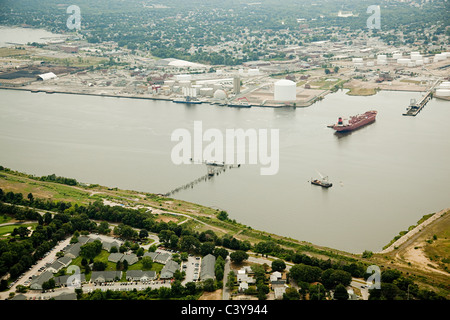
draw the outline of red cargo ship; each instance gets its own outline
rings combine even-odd
[[[377,114],[377,111],[371,110],[373,111],[368,111],[361,115],[351,116],[349,120],[347,121],[343,121],[345,120],[341,117],[338,118],[338,122],[332,126],[333,129],[339,132],[351,131],[359,128],[370,123],[374,122]]]

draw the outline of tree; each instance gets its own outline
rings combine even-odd
[[[96,271],[103,271],[107,268],[107,264],[106,262],[98,261],[94,261],[93,266],[93,270]]]
[[[281,272],[285,270],[286,266],[285,262],[283,260],[279,259],[272,261],[272,269],[273,271],[277,271]]]
[[[345,286],[341,284],[338,284],[334,292],[334,299],[339,300],[348,300],[349,297],[348,294],[347,290]]]
[[[298,300],[300,299],[300,295],[297,289],[290,287],[289,288],[288,287],[283,295],[283,300]]]
[[[80,255],[85,258],[88,259],[92,259],[97,256],[101,252],[102,248],[102,244],[98,239],[94,241],[81,246],[80,249]]]
[[[200,250],[201,255],[205,256],[214,252],[215,244],[212,242],[206,242],[202,244],[201,243]]]
[[[97,230],[98,230],[99,233],[104,234],[109,234],[110,232],[109,225],[106,221],[102,221],[99,225]]]
[[[142,258],[141,261],[142,264],[144,269],[150,270],[152,268],[153,262],[151,258],[147,256],[146,256]]]
[[[230,255],[230,259],[234,262],[239,264],[241,263],[249,257],[247,253],[241,250],[237,250],[237,251],[231,253]]]
[[[148,238],[148,231],[144,229],[141,229],[139,233],[139,237],[140,239],[144,239]]]
[[[210,279],[206,279],[203,284],[203,289],[208,292],[212,292],[216,290],[215,285],[215,283],[213,279],[209,278]]]
[[[225,211],[220,211],[220,212],[217,217],[220,220],[225,221],[229,220],[228,215],[229,214]]]
[[[236,280],[236,276],[234,272],[235,271],[230,271],[228,274],[227,282],[226,285],[229,290],[232,291],[232,290],[234,286],[234,284]]]
[[[326,75],[330,74],[331,71],[327,68],[326,67],[324,71]]]
[[[322,270],[318,267],[301,264],[295,264],[290,270],[290,275],[297,283],[301,281],[307,282],[309,283],[318,281],[320,279],[322,272]]]

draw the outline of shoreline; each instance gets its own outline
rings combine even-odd
[[[405,234],[398,239],[388,247],[380,252],[375,252],[378,254],[385,254],[391,252],[395,250],[425,228],[430,224],[444,216],[446,213],[450,212],[450,208],[445,208],[447,209],[443,209],[421,223]]]
[[[177,100],[172,98],[156,97],[145,96],[127,95],[104,94],[104,93],[99,94],[97,93],[79,92],[55,90],[39,89],[28,88],[9,86],[4,86],[0,85],[0,89],[5,90],[28,91],[32,93],[61,94],[104,97],[119,98],[138,99],[142,100],[165,101],[172,101]],[[251,105],[251,107],[272,108],[283,108],[287,107],[292,108],[303,108],[308,107],[312,105],[316,102],[325,99],[326,95],[334,92],[328,91],[321,95],[319,100],[318,97],[316,97],[309,100],[305,103],[301,105],[268,105],[264,104],[258,105]],[[343,89],[349,90],[346,94],[351,97],[360,96],[371,96],[375,95],[379,92],[384,91],[415,92],[425,92],[426,90],[421,91],[407,90],[385,89],[376,90],[376,93],[366,94],[347,94],[352,91],[348,87]],[[202,101],[202,104],[218,105],[218,102],[208,101]],[[448,99],[438,97],[439,99],[446,100]]]

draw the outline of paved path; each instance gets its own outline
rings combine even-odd
[[[414,236],[419,232],[426,227],[431,223],[435,221],[441,217],[447,212],[450,210],[450,208],[447,208],[442,210],[426,220],[404,235],[397,240],[387,248],[378,253],[384,254],[392,251],[397,247],[398,247]]]

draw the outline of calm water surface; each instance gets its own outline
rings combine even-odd
[[[223,132],[229,128],[280,129],[280,165],[278,174],[271,176],[260,176],[260,165],[244,165],[174,195],[173,197],[221,209],[227,210],[231,218],[255,228],[350,252],[377,251],[401,231],[416,223],[423,215],[449,207],[450,153],[450,102],[433,99],[417,117],[402,117],[410,98],[419,98],[421,93],[399,92],[381,92],[371,97],[351,97],[342,92],[329,95],[322,101],[307,108],[259,108],[243,109],[227,108],[205,104],[189,106],[170,102],[40,93],[0,90],[0,164],[13,169],[37,175],[55,174],[75,178],[79,181],[148,192],[164,193],[206,174],[204,165],[173,165],[170,155],[174,144],[169,138],[174,129],[183,128],[193,130],[193,121],[202,120],[204,130],[215,127]],[[348,135],[338,136],[326,126],[336,121],[338,116],[351,116],[372,109],[379,110],[376,122]],[[309,184],[310,177],[318,177],[317,171],[328,176],[333,185],[329,190]]]

